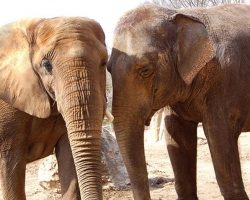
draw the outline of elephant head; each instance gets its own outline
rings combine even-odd
[[[151,116],[160,108],[180,102],[185,101],[189,93],[188,92],[198,74],[206,64],[215,56],[213,44],[210,40],[205,25],[199,20],[194,17],[183,14],[179,14],[172,10],[151,5],[146,5],[131,11],[124,15],[119,21],[115,31],[112,53],[108,65],[108,69],[112,76],[113,84],[113,105],[112,110],[114,117],[114,127],[118,141],[119,146],[129,173],[131,181],[135,199],[149,199],[148,182],[145,161],[143,136],[144,130],[144,125],[149,124]]]
[[[105,91],[105,66],[107,58],[107,52],[105,46],[105,37],[101,26],[93,20],[75,17],[69,18],[37,19],[19,21],[3,26],[0,30],[0,97],[14,107],[31,115],[41,118],[46,118],[56,111],[55,104],[64,118],[68,132],[69,139],[76,168],[81,195],[81,199],[102,199],[101,181],[99,168],[100,160],[100,135],[102,122],[105,111],[106,102]]]

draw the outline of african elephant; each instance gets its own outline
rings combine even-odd
[[[0,132],[1,176],[4,199],[12,199],[21,200],[25,199],[24,182],[26,164],[33,161],[49,155],[55,146],[58,161],[64,199],[102,199],[102,191],[99,165],[100,161],[100,139],[101,127],[106,105],[105,82],[105,75],[107,55],[105,44],[105,37],[101,26],[93,20],[87,18],[73,17],[62,17],[60,18],[23,20],[0,27]],[[78,181],[80,194],[77,198],[78,189],[77,184]]]
[[[208,8],[200,8],[177,10],[173,10],[153,5],[144,5],[125,14],[119,21],[116,27],[112,52],[108,65],[108,69],[112,75],[113,87],[113,103],[112,107],[114,118],[114,127],[119,146],[131,180],[134,198],[138,200],[145,200],[150,198],[145,160],[143,134],[145,125],[149,124],[151,116],[159,109],[165,106],[170,106],[171,114],[165,118],[167,131],[167,147],[175,175],[176,189],[179,199],[192,200],[197,198],[196,178],[197,124],[202,121],[208,142],[218,183],[225,200],[239,200],[248,199],[242,180],[237,142],[241,131],[250,131],[250,16],[250,5],[230,5]]]

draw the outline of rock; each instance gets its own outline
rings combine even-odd
[[[102,157],[102,181],[106,188],[121,189],[126,189],[130,181],[129,180],[127,172],[123,161],[121,157],[115,137],[111,134],[108,128],[103,128],[101,137],[102,141],[101,151]],[[56,158],[54,154],[44,158],[44,159],[39,168],[38,175],[38,179],[40,186],[47,190],[54,190],[59,191],[60,185],[58,173],[58,167]]]
[[[57,161],[55,155],[51,155],[47,157],[46,157],[40,165],[39,168],[38,173],[38,177],[39,185],[45,189],[48,190],[56,190],[56,192],[60,192],[60,186],[58,172],[58,168]]]
[[[101,149],[102,155],[102,159],[107,167],[111,178],[111,182],[114,184],[114,188],[117,189],[125,189],[127,188],[129,183],[130,183],[126,168],[125,167],[124,163],[119,150],[118,145],[115,138],[110,132],[107,128],[103,128],[102,137],[102,144]]]
[[[168,183],[174,183],[175,179],[174,181],[174,178],[167,178],[163,177],[159,176],[161,177],[157,177],[151,178],[149,180],[149,185],[152,187],[162,187],[163,184]]]

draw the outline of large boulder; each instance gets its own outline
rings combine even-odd
[[[123,189],[128,187],[129,181],[128,175],[123,161],[120,154],[116,140],[114,136],[108,127],[104,127],[102,133],[102,144],[101,148],[102,158],[102,178],[103,184],[107,187],[111,187],[115,189]],[[45,160],[40,164],[38,172],[38,179],[39,183],[44,189],[49,190],[54,190],[59,191],[60,185],[59,181],[57,161],[55,155],[53,154],[43,159]]]
[[[102,137],[102,145],[101,149],[102,155],[102,159],[104,162],[106,167],[107,167],[111,180],[111,181],[114,185],[115,188],[119,189],[123,189],[127,187],[130,182],[129,179],[125,165],[122,158],[115,138],[110,132],[108,128],[103,128]]]

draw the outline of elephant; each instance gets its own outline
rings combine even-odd
[[[128,12],[121,17],[116,25],[111,56],[108,62],[107,67],[112,76],[113,88],[113,95],[112,112],[114,116],[114,128],[119,147],[126,165],[131,182],[134,199],[139,200],[145,200],[150,198],[144,148],[144,127],[149,124],[154,113],[161,108],[168,106],[171,113],[165,117],[167,150],[169,154],[175,177],[175,188],[179,199],[191,200],[198,199],[196,182],[197,144],[197,124],[202,123],[208,143],[214,167],[217,181],[222,195],[227,200],[242,200],[248,199],[242,179],[237,140],[241,132],[250,131],[250,11],[250,5],[234,5],[224,5],[210,8],[170,9],[154,5],[142,5]]]
[[[104,33],[99,23],[91,19],[80,17],[57,17],[53,18],[46,18],[24,19],[0,27],[0,146],[1,184],[3,192],[3,200],[26,200],[24,188],[26,164],[49,155],[53,152],[54,147],[58,159],[60,180],[62,187],[63,199],[87,199],[102,200],[101,174],[100,170],[101,158],[100,148],[101,128],[106,106],[106,73],[107,53]]]

